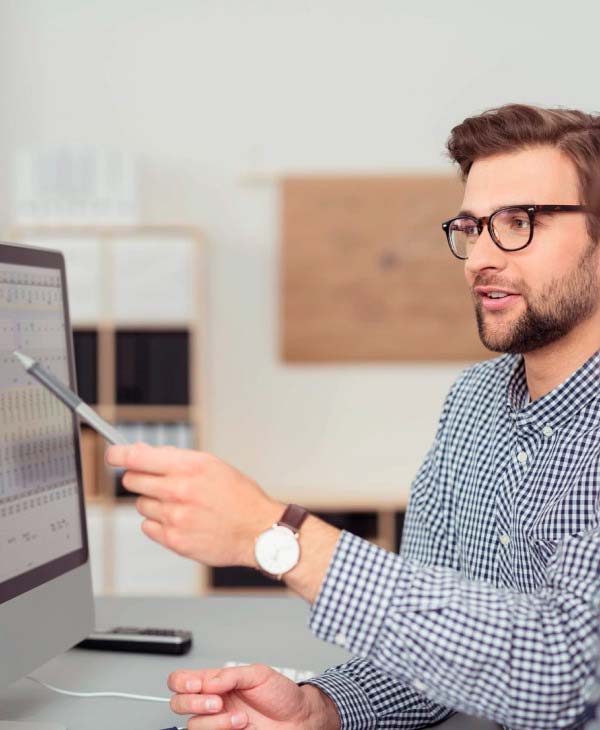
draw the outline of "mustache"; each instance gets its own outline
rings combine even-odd
[[[477,287],[494,287],[500,290],[514,291],[524,295],[528,293],[528,289],[524,283],[520,282],[512,282],[501,278],[479,275],[474,280],[470,288],[473,295],[476,296],[474,289]]]

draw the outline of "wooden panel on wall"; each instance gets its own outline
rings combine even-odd
[[[400,177],[303,177],[285,179],[282,183],[281,321],[281,349],[284,360],[291,362],[471,360],[487,358],[492,354],[481,345],[477,333],[473,307],[464,277],[462,262],[452,256],[440,224],[459,210],[463,188],[456,176],[409,175]]]

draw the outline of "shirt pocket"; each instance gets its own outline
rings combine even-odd
[[[558,542],[569,536],[581,534],[589,530],[597,524],[596,506],[598,497],[596,484],[592,490],[590,485],[579,482],[573,485],[559,496],[549,499],[532,521],[531,525],[527,532],[530,541],[535,544]]]
[[[571,535],[576,535],[587,531],[597,524],[597,508],[600,489],[600,464],[599,447],[600,437],[595,430],[580,435],[579,438],[561,446],[560,451],[554,453],[551,465],[547,466],[543,474],[529,485],[530,497],[529,515],[523,521],[528,523],[525,531],[532,542],[559,541]],[[530,506],[538,501],[538,509],[534,511]]]

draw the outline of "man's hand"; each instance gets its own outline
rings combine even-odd
[[[126,489],[141,495],[136,502],[137,511],[145,518],[141,528],[147,536],[181,555],[212,566],[238,565],[256,567],[254,556],[254,541],[259,534],[279,520],[286,506],[272,499],[252,480],[217,458],[207,453],[170,447],[154,447],[140,443],[125,446],[119,445],[111,446],[106,453],[106,460],[111,466],[126,468],[122,483]]]
[[[141,443],[130,445],[113,445],[106,451],[106,460],[109,465],[126,469],[122,482],[126,489],[141,495],[136,502],[137,511],[143,516],[142,530],[150,538],[181,555],[212,566],[236,565],[257,568],[254,551],[256,537],[277,522],[283,515],[286,505],[271,498],[251,479],[211,454],[168,446],[154,447]],[[308,602],[313,603],[317,597],[340,534],[339,530],[311,515],[304,523],[300,531],[301,560],[284,577],[288,585]]]
[[[199,671],[180,670],[173,673],[168,678],[168,686],[175,693],[171,700],[171,708],[175,713],[194,716],[187,722],[188,730],[221,730],[232,728],[245,728],[249,730],[339,730],[341,725],[338,713],[333,702],[316,688],[310,685],[299,687],[281,674],[264,665],[249,665],[251,666]]]

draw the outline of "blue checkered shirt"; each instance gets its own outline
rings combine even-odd
[[[529,403],[523,357],[504,355],[466,369],[452,387],[444,405],[435,440],[413,484],[400,557],[343,531],[311,614],[310,626],[318,637],[348,648],[357,658],[310,681],[335,700],[344,729],[427,727],[451,715],[454,710],[489,718],[510,728],[544,729],[579,728],[585,723],[587,697],[598,656],[600,561],[600,522],[598,514],[600,487],[600,350],[555,390]]]

